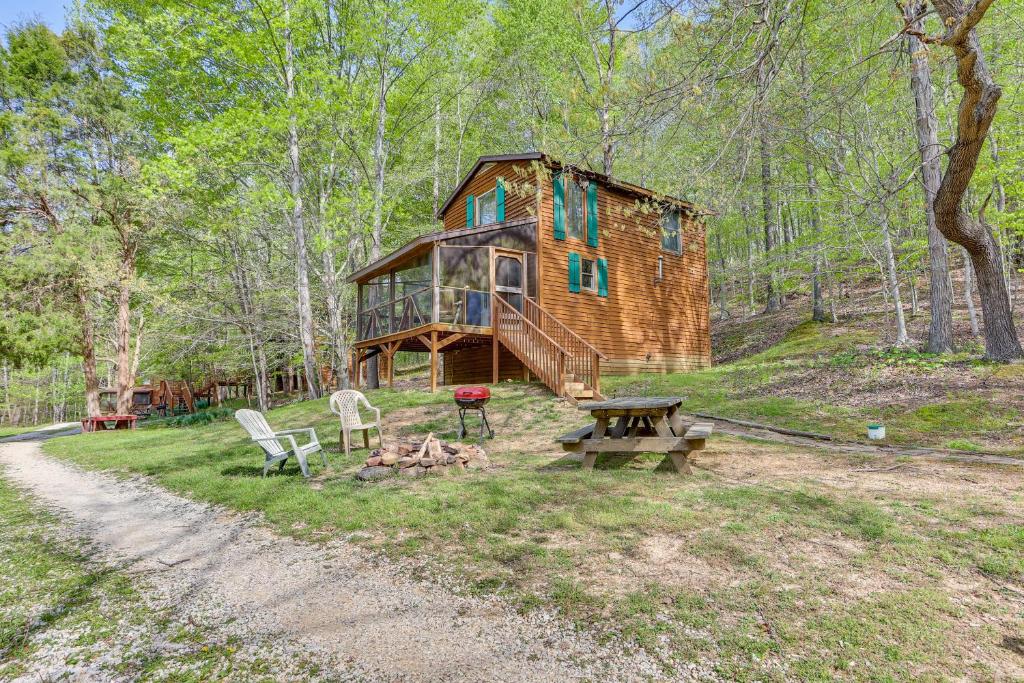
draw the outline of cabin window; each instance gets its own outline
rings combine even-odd
[[[596,265],[594,260],[586,259],[582,259],[581,266],[581,289],[588,291],[597,291],[597,286]]]
[[[584,190],[580,184],[570,178],[566,177],[565,182],[565,199],[566,229],[569,237],[584,240],[585,223],[584,204]]]
[[[493,189],[482,194],[477,197],[476,225],[487,225],[497,222],[497,201],[496,190]]]
[[[678,254],[682,253],[682,248],[679,219],[679,212],[675,210],[670,210],[663,213],[661,221],[661,227],[662,235],[661,240],[663,249],[672,253]]]

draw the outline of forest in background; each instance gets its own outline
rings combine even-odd
[[[1003,360],[1021,356],[1011,308],[1019,296],[1024,253],[1021,201],[1024,158],[1021,99],[1024,10],[1011,1],[874,3],[611,0],[340,0],[167,4],[133,0],[88,0],[59,35],[35,22],[8,28],[0,58],[0,302],[0,424],[58,420],[95,409],[98,387],[117,387],[123,409],[136,378],[255,377],[259,405],[266,406],[270,374],[282,367],[304,367],[313,397],[324,391],[315,368],[329,365],[342,383],[356,305],[346,275],[410,239],[438,228],[432,215],[479,155],[534,150],[706,206],[713,314],[722,318],[773,312],[791,301],[809,301],[807,315],[825,323],[840,315],[848,291],[881,290],[889,313],[879,320],[885,343],[947,353],[957,343],[944,310],[976,289],[977,354]],[[905,316],[921,308],[932,316],[928,339],[908,337]]]

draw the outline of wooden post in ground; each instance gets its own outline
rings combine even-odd
[[[498,384],[499,380],[499,353],[498,330],[498,317],[499,313],[497,304],[492,301],[491,323],[492,325],[492,384]],[[492,293],[492,297],[498,296],[496,293]]]
[[[393,388],[394,382],[394,357],[401,342],[396,342],[388,346],[387,354],[388,362],[388,369],[387,380],[389,388]]]
[[[437,330],[435,330],[430,333],[430,373],[431,393],[437,392],[438,358]]]

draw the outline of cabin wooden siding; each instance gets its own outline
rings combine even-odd
[[[482,345],[443,353],[443,381],[445,385],[474,384],[490,384],[492,380],[492,349],[490,344]],[[500,381],[511,380],[523,380],[527,368],[509,351],[501,346],[499,358],[499,377]]]
[[[609,357],[600,366],[604,374],[687,371],[711,366],[708,275],[705,229],[701,220],[682,212],[679,220],[684,253],[674,254],[661,248],[660,216],[650,199],[598,182],[598,247],[589,247],[585,237],[555,240],[551,170],[537,161],[523,160],[486,163],[457,194],[442,217],[444,230],[466,228],[466,200],[469,195],[477,196],[495,187],[498,176],[506,180],[505,220],[535,216],[538,220],[539,304]],[[607,259],[608,297],[601,297],[594,291],[569,292],[568,255],[574,251],[583,259]],[[482,370],[483,353],[473,350],[473,373],[464,376],[460,370],[454,382],[487,381]],[[663,278],[657,280],[658,258],[663,257]],[[506,357],[503,352],[501,376],[505,378]],[[520,363],[511,356],[512,367],[521,368]]]
[[[683,371],[708,367],[711,363],[708,278],[705,230],[700,220],[681,214],[679,223],[684,252],[678,255],[661,249],[660,215],[650,207],[650,201],[598,183],[598,247],[589,247],[585,238],[554,239],[552,180],[540,182],[538,227],[539,275],[539,304],[609,357],[601,366],[602,373],[623,374]],[[607,259],[608,297],[586,290],[576,293],[569,292],[568,255],[574,251],[583,259]],[[663,278],[657,281],[658,257],[664,257]]]
[[[469,195],[476,197],[496,187],[497,180],[500,176],[505,182],[505,221],[536,216],[536,184],[534,166],[537,162],[525,161],[499,161],[484,165],[459,193],[454,199],[442,217],[445,231],[466,228],[466,200]]]

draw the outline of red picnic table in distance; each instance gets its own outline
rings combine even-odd
[[[100,416],[88,417],[81,420],[83,433],[87,433],[94,432],[98,430],[119,429],[135,429],[137,419],[137,415],[102,415]],[[108,426],[109,423],[113,423],[113,426]]]

